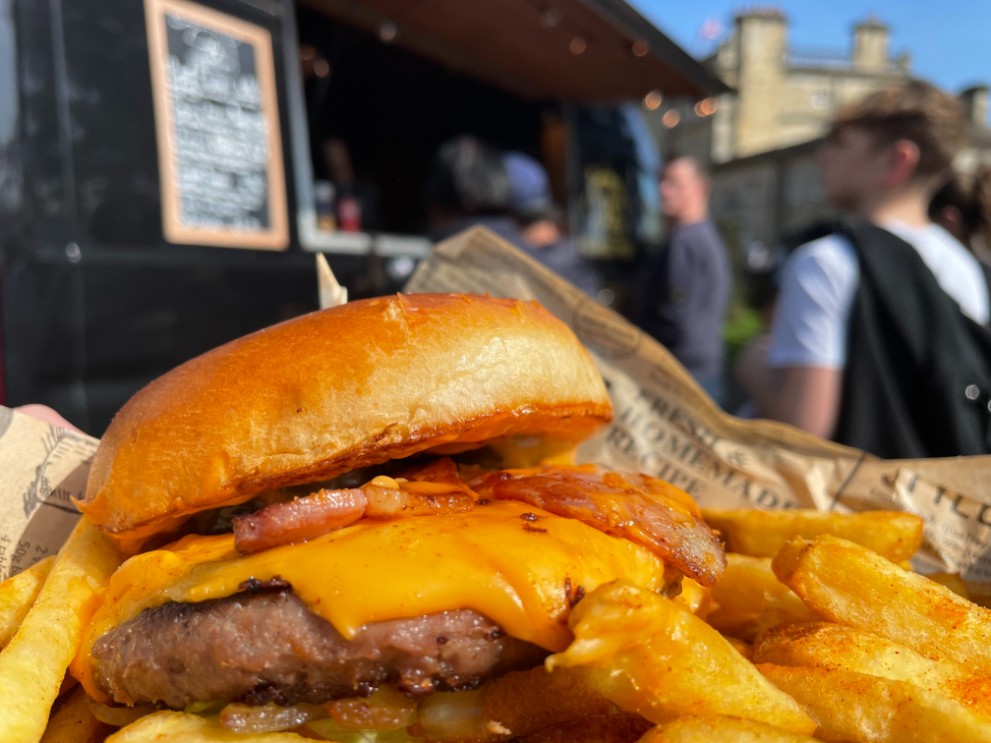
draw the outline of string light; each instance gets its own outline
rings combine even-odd
[[[712,115],[716,110],[716,104],[714,100],[709,97],[698,102],[694,107],[695,114],[700,117],[706,117]]]
[[[394,41],[398,33],[398,29],[395,23],[390,20],[386,20],[380,25],[378,34],[382,42],[388,44]]]
[[[662,117],[662,124],[669,129],[675,127],[679,123],[681,118],[677,110],[671,109],[666,112]]]
[[[531,6],[541,27],[550,31],[556,30],[571,37],[568,47],[570,53],[575,56],[581,56],[589,49],[599,44],[604,45],[601,38],[585,33],[586,29],[579,24],[569,22],[570,18],[553,2],[549,0],[526,0],[527,4]],[[647,57],[650,53],[650,45],[646,39],[638,38],[628,43],[624,42],[623,47],[627,52],[638,58]]]
[[[319,78],[326,78],[330,73],[330,64],[325,58],[317,58],[313,63],[313,73]]]
[[[650,111],[655,111],[660,108],[663,101],[663,95],[660,91],[655,89],[648,92],[644,97],[643,102],[643,106]]]
[[[559,24],[561,20],[561,12],[555,7],[549,5],[540,15],[540,25],[545,28],[549,29],[556,28]]]

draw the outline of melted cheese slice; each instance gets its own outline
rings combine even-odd
[[[572,639],[566,623],[570,608],[568,586],[572,597],[579,586],[587,592],[618,577],[646,588],[659,590],[664,584],[664,561],[638,545],[600,532],[573,519],[560,518],[521,502],[496,501],[461,514],[380,521],[367,519],[302,544],[284,546],[245,556],[235,553],[232,536],[186,538],[166,548],[137,555],[123,564],[110,580],[71,670],[94,698],[107,700],[93,682],[88,656],[93,643],[106,632],[147,609],[169,601],[194,602],[225,597],[240,592],[243,581],[283,578],[313,612],[327,620],[345,637],[352,637],[366,623],[423,615],[451,609],[472,608],[494,621],[511,635],[553,651],[562,651]]]

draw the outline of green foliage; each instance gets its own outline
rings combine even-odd
[[[731,307],[730,314],[724,329],[724,338],[727,358],[730,363],[747,344],[764,330],[763,322],[759,310],[742,304],[737,304]]]

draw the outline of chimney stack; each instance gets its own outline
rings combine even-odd
[[[853,39],[853,68],[860,71],[876,73],[885,71],[888,63],[889,28],[872,14],[864,20],[854,26]]]

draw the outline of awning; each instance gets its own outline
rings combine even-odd
[[[385,42],[400,45],[459,71],[524,96],[586,102],[639,99],[653,89],[668,95],[699,98],[727,91],[725,85],[623,0],[303,0],[306,5],[379,36]]]

